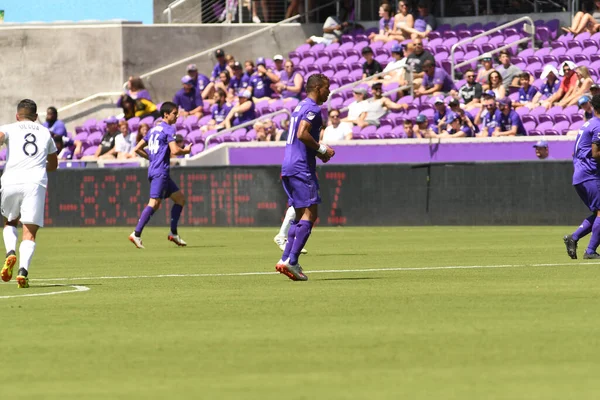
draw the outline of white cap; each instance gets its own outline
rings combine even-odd
[[[559,71],[560,76],[564,76],[564,74],[563,69],[565,65],[568,65],[572,71],[573,70],[578,67],[577,66],[576,64],[569,60],[567,60],[560,64],[558,73]]]
[[[550,72],[555,73],[553,74],[557,77],[559,76],[559,72],[558,71],[553,65],[549,64],[545,66],[542,72],[540,77],[542,80],[546,79]]]
[[[276,54],[273,58],[274,61],[283,61],[284,59],[284,57],[280,54]]]

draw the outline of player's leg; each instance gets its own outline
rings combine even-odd
[[[565,244],[568,254],[571,259],[577,259],[577,246],[579,239],[592,232],[592,227],[596,218],[596,214],[594,211],[593,214],[586,218],[576,230],[572,234],[564,236],[563,240]],[[595,185],[592,180],[575,185],[574,187],[578,195],[584,204],[589,208],[591,208],[591,204],[593,200],[593,193]]]
[[[600,255],[596,251],[600,243],[600,218],[597,217],[600,216],[600,180],[591,180],[584,183],[588,191],[589,207],[593,211],[597,218],[594,219],[591,229],[592,234],[587,248],[584,254],[584,259],[600,259]]]
[[[13,268],[17,261],[16,253],[17,233],[17,227],[19,220],[21,206],[23,199],[23,195],[22,185],[16,186],[7,186],[3,188],[1,198],[2,212],[4,219],[3,237],[6,250],[6,258],[0,274],[3,281],[8,283],[12,278],[13,272]]]
[[[129,235],[129,240],[138,248],[144,248],[141,237],[144,228],[150,220],[155,211],[159,209],[163,198],[166,198],[167,182],[165,177],[149,178],[150,186],[150,199],[147,205],[142,212],[139,219],[134,232]]]
[[[291,205],[287,210],[280,228],[280,230],[274,238],[274,242],[279,246],[282,251],[286,249],[285,248],[286,242],[291,224],[295,219],[296,214],[294,209]]]
[[[178,235],[178,223],[182,212],[185,205],[186,201],[185,195],[179,190],[173,182],[172,184],[177,190],[173,192],[170,196],[171,199],[174,203],[171,210],[170,231],[168,238],[169,241],[171,241],[179,246],[185,246],[188,244]]]
[[[23,223],[23,234],[21,243],[19,247],[19,269],[17,279],[16,277],[18,288],[29,288],[29,281],[28,274],[30,265],[36,246],[36,238],[37,232],[40,226],[35,224]]]
[[[312,231],[312,228],[318,216],[318,204],[313,204],[308,207],[304,208],[302,215],[296,226],[295,240],[291,247],[290,258],[290,265],[297,265],[301,253],[301,249],[304,247],[308,240]]]

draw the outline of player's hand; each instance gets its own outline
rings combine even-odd
[[[326,147],[327,148],[325,153],[323,154],[317,153],[317,154],[321,160],[325,163],[326,163],[335,155],[335,151],[330,147],[327,145],[325,145]]]

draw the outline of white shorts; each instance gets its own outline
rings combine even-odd
[[[33,224],[42,227],[44,223],[45,200],[46,196],[46,188],[37,184],[21,184],[17,185],[9,185],[2,188],[1,197],[1,202],[0,206],[2,214],[8,221],[13,221],[19,218],[22,224]]]

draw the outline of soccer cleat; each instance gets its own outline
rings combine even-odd
[[[168,240],[172,242],[181,247],[184,247],[188,244],[182,239],[181,239],[179,235],[175,235],[171,234],[168,236]]]
[[[2,281],[7,282],[9,282],[12,278],[13,272],[13,268],[16,263],[17,259],[16,255],[12,254],[11,254],[6,257],[4,265],[1,271],[1,277]]]
[[[29,288],[29,284],[28,273],[24,268],[20,268],[18,272],[18,275],[16,279],[18,288]]]
[[[139,249],[144,249],[145,247],[143,246],[141,237],[139,237],[135,236],[135,233],[133,233],[129,235],[129,240]]]
[[[279,235],[276,235],[273,240],[275,240],[274,241],[280,249],[282,251],[284,251],[287,243],[287,238]],[[308,252],[304,247],[301,251],[301,254],[307,254]]]
[[[280,273],[286,275],[290,279],[296,281],[307,281],[308,277],[304,274],[300,265],[299,264],[293,265],[289,265],[289,259],[285,261],[281,260],[276,264],[276,270]]]
[[[586,259],[600,259],[600,254],[596,253],[597,252],[591,253],[589,253],[585,252],[583,258]]]
[[[563,240],[566,246],[567,252],[571,259],[577,259],[577,243],[578,242],[573,239],[572,235],[568,235],[564,236]]]

